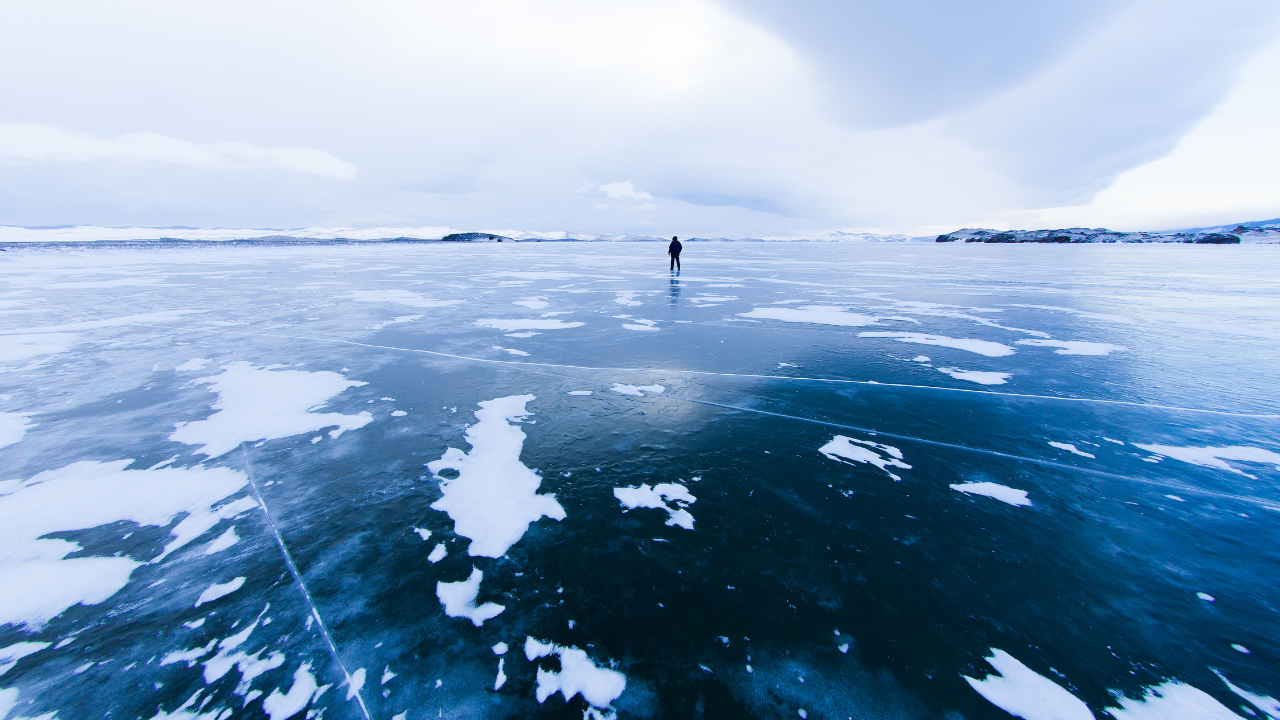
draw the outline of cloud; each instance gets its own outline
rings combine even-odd
[[[321,150],[294,147],[262,148],[239,142],[199,143],[169,137],[151,132],[126,133],[112,138],[106,138],[83,132],[70,131],[50,125],[30,123],[0,123],[0,162],[41,162],[86,163],[108,161],[131,163],[159,163],[213,169],[273,167],[338,180],[352,181],[358,177],[358,168]]]
[[[635,188],[631,181],[621,181],[598,186],[598,189],[604,193],[608,198],[616,200],[651,200],[653,196],[649,193]]]

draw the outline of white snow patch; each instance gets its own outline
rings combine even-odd
[[[671,526],[679,526],[689,530],[694,530],[694,518],[686,509],[688,505],[696,502],[696,498],[683,485],[671,483],[657,484],[651,488],[647,483],[637,487],[615,488],[612,492],[624,508],[624,512],[636,508],[646,508],[663,509],[668,513],[669,517],[665,524]]]
[[[596,666],[582,649],[570,646],[562,646],[547,642],[540,642],[527,636],[525,646],[525,654],[528,661],[554,654],[559,656],[561,667],[559,672],[545,670],[539,667],[537,671],[537,681],[536,698],[540,704],[557,691],[561,693],[566,702],[579,693],[588,703],[596,708],[607,708],[626,688],[626,677],[622,673]]]
[[[399,316],[391,319],[368,327],[367,329],[374,330],[380,330],[389,325],[411,322],[415,321],[425,316],[422,315],[411,315],[407,316]]]
[[[534,297],[530,297],[515,301],[513,301],[513,304],[523,306],[535,310],[545,309],[549,304],[543,296],[538,296]]]
[[[1199,599],[1209,602],[1212,602],[1216,601],[1216,598],[1206,593],[1202,592],[1197,592],[1196,595]]]
[[[28,429],[35,426],[29,420],[30,415],[8,412],[0,412],[0,448],[15,444],[23,439]]]
[[[8,688],[6,689],[0,689],[0,718],[7,718],[12,710],[14,706],[16,706],[19,695],[19,688]]]
[[[1005,384],[1012,373],[1007,373],[987,371],[964,370],[957,368],[937,368],[942,372],[954,378],[986,385],[998,385]]]
[[[1027,492],[991,482],[953,484],[949,486],[953,489],[966,494],[975,494],[993,498],[1014,506],[1028,506],[1032,505]]]
[[[15,666],[23,658],[47,647],[52,643],[46,642],[19,642],[0,649],[0,676],[2,676]],[[5,717],[4,713],[0,711],[0,718]]]
[[[1017,344],[1034,346],[1051,347],[1057,347],[1061,349],[1053,351],[1057,354],[1070,355],[1091,355],[1098,356],[1107,355],[1112,352],[1129,351],[1127,347],[1113,344],[1076,341],[1066,341],[1039,339],[1023,339],[1016,341]]]
[[[529,352],[521,351],[522,350],[505,348],[501,346],[492,346],[492,349],[506,352],[513,355],[520,356],[528,356]]]
[[[1156,454],[1196,465],[1229,471],[1253,479],[1257,478],[1229,464],[1224,460],[1234,460],[1270,464],[1280,471],[1280,454],[1264,449],[1247,446],[1205,447],[1182,447],[1158,445],[1146,445],[1134,443],[1135,446]]]
[[[415,292],[404,290],[379,290],[375,291],[359,291],[351,293],[351,298],[358,302],[382,302],[393,303],[407,306],[425,308],[435,308],[461,304],[463,300],[434,300],[426,298]]]
[[[1239,720],[1240,716],[1228,709],[1211,696],[1197,688],[1172,679],[1157,686],[1146,688],[1144,696],[1137,700],[1122,696],[1118,697],[1120,708],[1107,708],[1105,712],[1118,720]]]
[[[444,608],[445,614],[451,617],[463,617],[469,619],[477,627],[483,625],[484,621],[493,618],[505,610],[505,606],[489,602],[477,607],[475,602],[483,576],[481,571],[475,567],[467,580],[452,583],[438,582],[436,594]]]
[[[565,518],[565,511],[552,494],[537,494],[542,479],[519,460],[526,435],[515,424],[531,414],[524,405],[536,397],[532,395],[516,395],[481,402],[475,414],[479,422],[467,429],[466,438],[472,449],[470,453],[449,447],[441,458],[426,465],[437,476],[442,469],[452,469],[460,473],[456,479],[441,479],[442,497],[430,506],[434,509],[448,513],[455,523],[454,532],[471,540],[469,555],[499,558],[524,535],[530,524],[545,516],[557,520]]]
[[[1087,705],[1058,684],[1032,671],[1015,658],[1000,649],[991,648],[991,655],[985,659],[1000,674],[992,674],[981,680],[962,675],[971,687],[993,704],[1014,716],[1030,720],[1095,720]]]
[[[287,693],[281,694],[277,688],[263,701],[263,708],[272,720],[286,720],[302,711],[312,699],[329,686],[318,687],[315,679],[310,671],[311,663],[303,663],[294,674],[294,682]]]
[[[499,656],[504,655],[508,651],[509,647],[505,642],[499,642],[493,645],[491,649],[494,654]]]
[[[645,392],[657,394],[661,394],[665,391],[665,387],[657,384],[645,386],[639,386],[626,384],[614,383],[611,390],[618,393],[632,396],[643,397]]]
[[[83,557],[64,559],[67,554],[81,550],[79,543],[43,537],[51,533],[93,528],[119,521],[131,521],[140,525],[166,527],[181,513],[188,514],[170,530],[172,538],[154,564],[211,529],[221,520],[257,506],[247,497],[216,508],[216,504],[244,487],[247,481],[243,474],[227,468],[167,468],[125,471],[131,460],[108,462],[81,461],[56,470],[42,472],[0,496],[0,624],[23,624],[33,632],[74,604],[99,604],[125,586],[133,570],[144,563],[125,557]]]
[[[309,412],[349,388],[363,386],[364,382],[349,380],[337,373],[326,371],[271,370],[257,367],[247,362],[239,361],[227,365],[222,374],[199,379],[194,382],[209,384],[219,397],[212,407],[218,411],[204,420],[178,424],[168,439],[186,444],[203,444],[197,452],[215,458],[234,450],[240,443],[283,438],[335,426],[328,434],[335,439],[346,431],[360,428],[372,421],[372,415],[366,411],[351,415]]]
[[[504,331],[533,330],[545,330],[568,329],[583,326],[582,322],[568,322],[556,319],[548,319],[528,318],[526,319],[482,319],[475,321],[476,325]]]
[[[388,682],[394,678],[398,676],[398,674],[390,670],[389,665],[385,667],[385,668],[380,680],[380,685],[384,685]]]
[[[998,357],[1011,355],[1015,353],[1015,349],[1003,344],[995,342],[975,339],[952,338],[944,336],[901,332],[860,332],[859,337],[893,338],[900,342],[941,346],[962,350],[990,357]]]
[[[1018,307],[1030,308],[1061,311],[1071,313],[1080,317],[1108,322],[1113,322],[1127,324],[1137,324],[1136,320],[1130,317],[1121,315],[1088,312],[1066,307],[1022,304],[1011,304],[1011,306]]]
[[[349,701],[355,698],[364,686],[366,675],[366,668],[359,668],[351,674],[349,679],[346,700]]]
[[[402,417],[407,416],[408,412],[399,410],[394,410],[389,414],[393,417]]]
[[[1076,455],[1093,459],[1096,459],[1096,456],[1090,453],[1082,451],[1076,448],[1074,444],[1049,441],[1048,444],[1053,447],[1070,452]]]
[[[827,458],[850,465],[857,463],[871,464],[883,470],[896,482],[902,479],[887,468],[891,467],[912,470],[912,466],[902,462],[903,455],[898,448],[868,441],[860,440],[837,434],[832,440],[818,450]]]
[[[493,687],[494,691],[498,691],[505,684],[507,677],[504,672],[504,666],[505,658],[499,658],[499,663]]]
[[[566,394],[573,396],[588,396],[593,394],[593,391],[587,390],[578,390],[574,391],[570,391]]]
[[[238,542],[239,539],[234,526],[225,531],[224,533],[208,545],[202,554],[206,555],[213,554],[229,548]]]
[[[112,318],[101,320],[88,321],[30,328],[14,331],[16,333],[58,333],[126,326],[135,324],[139,324],[172,322],[180,319],[185,315],[209,312],[205,310],[167,310]]]
[[[863,326],[875,324],[880,318],[873,316],[847,312],[843,307],[820,305],[810,305],[794,308],[773,307],[767,308],[756,308],[749,312],[737,314],[741,317],[779,320],[787,322],[807,323],[840,326]]]
[[[204,358],[193,358],[182,364],[175,367],[174,370],[178,372],[190,372],[203,370],[211,360]]]
[[[242,587],[246,579],[243,575],[226,583],[218,584],[213,584],[202,593],[197,600],[194,607],[198,607],[203,604],[217,600],[236,591]]]
[[[445,558],[447,554],[446,546],[442,543],[437,543],[437,544],[430,553],[427,558],[432,564],[434,564]]]

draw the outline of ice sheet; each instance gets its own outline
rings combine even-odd
[[[460,617],[468,619],[478,628],[486,621],[505,611],[505,606],[490,602],[479,606],[475,604],[483,574],[479,569],[473,567],[472,571],[467,580],[456,582],[437,582],[436,593],[444,609],[445,614],[451,617]]]
[[[16,665],[18,661],[27,656],[49,647],[53,643],[45,642],[19,642],[0,649],[0,677],[5,674]],[[4,713],[0,711],[0,718],[4,718]]]
[[[358,291],[351,294],[351,298],[358,302],[376,302],[391,303],[413,307],[426,308],[437,308],[460,304],[465,301],[459,300],[446,300],[430,299],[416,292],[400,289],[392,290]],[[396,321],[404,321],[398,317]]]
[[[571,322],[555,319],[528,318],[524,319],[481,319],[474,322],[478,326],[491,328],[507,332],[521,330],[546,330],[569,329],[583,326],[583,322]]]
[[[1182,447],[1153,444],[1149,445],[1134,443],[1135,446],[1153,453],[1196,465],[1224,470],[1251,478],[1257,477],[1224,462],[1228,460],[1244,461],[1270,465],[1280,470],[1280,454],[1261,448],[1246,446],[1206,447]]]
[[[367,410],[351,415],[336,413],[314,413],[309,410],[323,405],[348,388],[363,386],[363,382],[348,380],[338,373],[326,371],[273,370],[258,367],[242,360],[225,365],[222,374],[199,379],[194,382],[206,384],[220,397],[212,404],[216,412],[206,419],[177,424],[169,438],[177,442],[203,446],[197,451],[215,459],[233,450],[243,442],[278,439],[331,427],[330,436],[336,438],[344,432],[363,427],[373,420]]]
[[[779,320],[787,322],[820,324],[853,327],[877,324],[879,317],[847,312],[847,308],[822,305],[808,305],[794,308],[767,307],[756,308],[749,312],[737,314],[742,317]]]
[[[500,557],[525,534],[530,524],[545,516],[559,521],[565,517],[565,511],[552,494],[538,494],[541,478],[519,460],[526,436],[515,423],[521,422],[531,414],[525,405],[536,398],[532,395],[514,395],[481,402],[475,414],[479,422],[468,429],[465,436],[472,449],[469,453],[450,447],[441,459],[428,463],[427,468],[438,477],[441,470],[452,469],[459,473],[453,480],[441,479],[442,497],[430,506],[448,514],[454,520],[454,533],[472,540],[468,551],[471,556]]]
[[[46,355],[61,353],[66,351],[76,342],[76,335],[69,333],[42,333],[40,334],[20,334],[0,335],[0,362],[16,362]]]
[[[1127,347],[1113,344],[1078,341],[1068,341],[1037,339],[1023,339],[1015,342],[1022,345],[1060,348],[1055,353],[1065,355],[1085,355],[1104,356],[1113,352],[1128,351]]]

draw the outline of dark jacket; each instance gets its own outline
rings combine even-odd
[[[682,246],[680,242],[674,239],[670,244],[668,250],[668,254],[674,254],[678,255],[682,250]]]

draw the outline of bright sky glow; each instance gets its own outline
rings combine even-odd
[[[365,3],[119,0],[93,3],[55,0],[0,7],[0,224],[275,227],[336,226],[437,226],[598,233],[772,235],[839,229],[930,233],[962,227],[1109,226],[1118,229],[1160,229],[1280,217],[1280,136],[1270,130],[1280,106],[1280,6],[1268,0],[1054,0],[910,1],[618,0],[478,0],[462,3],[373,0]]]

